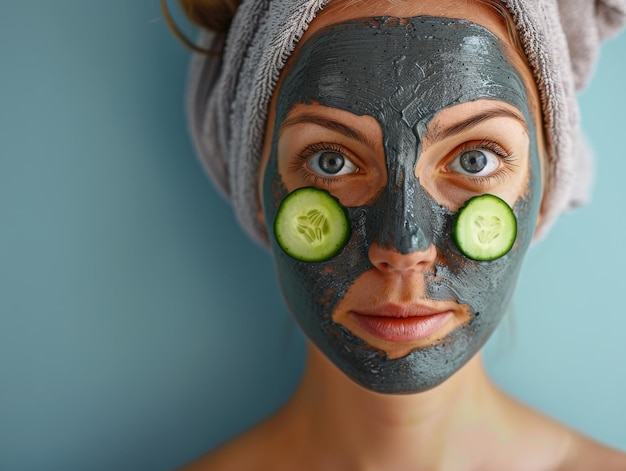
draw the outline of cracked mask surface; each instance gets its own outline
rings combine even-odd
[[[497,326],[511,298],[522,261],[533,234],[540,201],[540,181],[537,145],[525,87],[519,74],[507,58],[499,39],[486,28],[464,20],[433,17],[404,18],[368,18],[331,25],[319,31],[303,44],[278,91],[273,141],[263,183],[263,203],[268,230],[271,235],[276,212],[287,191],[278,169],[277,146],[279,128],[290,110],[298,104],[317,104],[373,117],[382,129],[387,179],[384,188],[366,205],[347,208],[353,234],[341,253],[326,262],[308,263],[295,260],[283,252],[272,237],[272,247],[281,288],[289,308],[308,337],[337,367],[356,382],[373,391],[388,393],[407,393],[427,390],[446,380],[474,356]],[[455,105],[480,99],[496,100],[515,106],[528,123],[530,146],[530,167],[526,192],[518,198],[513,207],[518,223],[518,236],[512,251],[495,261],[479,262],[463,257],[450,238],[455,215],[425,190],[414,173],[428,124],[438,112]],[[468,307],[469,321],[455,329],[435,344],[414,350],[404,357],[392,359],[383,351],[370,345],[343,326],[333,321],[333,313],[352,285],[367,271],[376,269],[367,256],[372,242],[404,254],[435,246],[437,253],[434,269],[424,274],[425,296],[433,300],[451,300]]]

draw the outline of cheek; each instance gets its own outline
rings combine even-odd
[[[266,168],[263,182],[262,193],[265,222],[282,292],[291,310],[300,321],[305,331],[310,334],[315,330],[320,330],[315,325],[322,319],[330,320],[330,315],[334,307],[357,277],[369,268],[364,234],[363,219],[358,209],[348,209],[351,228],[351,236],[343,250],[336,256],[324,262],[310,263],[299,261],[286,254],[277,243],[273,226],[279,206],[289,193],[279,173],[275,147],[274,145]]]
[[[523,196],[519,196],[513,207],[517,221],[518,233],[513,248],[504,256],[488,262],[479,262],[464,257],[454,245],[450,237],[437,240],[439,257],[437,261],[435,280],[429,286],[428,296],[438,300],[453,297],[462,303],[467,303],[474,314],[476,325],[486,332],[495,327],[506,310],[514,291],[522,264],[534,233],[540,198],[540,192],[538,188],[539,175],[531,170],[527,191],[523,192]],[[446,228],[442,232],[448,234],[450,229]],[[445,224],[453,224],[450,220]]]

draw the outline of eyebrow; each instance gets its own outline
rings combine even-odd
[[[528,126],[525,120],[518,114],[510,110],[503,108],[493,108],[473,116],[466,120],[459,123],[443,129],[435,123],[435,126],[431,129],[426,130],[428,138],[434,142],[440,141],[448,138],[452,136],[466,131],[490,119],[505,117],[514,119],[520,123],[528,133]]]
[[[374,144],[370,138],[358,130],[340,122],[313,114],[303,113],[295,117],[287,119],[281,124],[279,131],[279,136],[285,128],[299,124],[314,124],[325,128],[331,131],[336,132],[367,146],[373,148]]]
[[[435,123],[433,128],[427,130],[427,135],[429,140],[436,142],[446,139],[452,136],[466,131],[490,119],[505,117],[515,119],[528,131],[527,122],[518,114],[505,108],[496,107],[485,111],[473,116],[466,120],[459,123],[443,129]],[[295,117],[284,120],[279,129],[279,136],[285,128],[300,124],[312,124],[317,125],[355,140],[373,149],[374,144],[367,136],[356,129],[337,121],[331,119],[308,113],[302,113]]]

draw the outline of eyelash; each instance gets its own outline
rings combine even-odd
[[[464,176],[472,181],[471,182],[481,186],[487,186],[493,183],[494,180],[501,181],[506,177],[515,165],[516,155],[506,150],[499,143],[486,139],[477,143],[473,142],[463,144],[455,154],[455,158],[468,151],[472,150],[483,149],[491,151],[501,159],[504,165],[495,172],[487,176]],[[333,177],[327,177],[320,175],[308,170],[306,163],[309,157],[319,152],[328,151],[338,152],[353,161],[354,160],[344,148],[336,144],[322,142],[309,145],[296,155],[296,157],[290,165],[291,169],[297,172],[304,181],[310,180],[314,185],[322,184],[326,186],[332,186],[342,180],[341,176]]]
[[[513,153],[506,150],[499,144],[490,140],[486,139],[477,143],[473,142],[463,144],[455,154],[455,158],[470,150],[478,150],[483,149],[491,151],[501,159],[504,165],[495,172],[490,175],[484,176],[468,176],[464,175],[464,177],[471,179],[472,182],[482,186],[487,186],[493,183],[494,179],[497,181],[502,181],[509,173],[515,165],[516,155]]]
[[[311,180],[314,185],[317,185],[321,183],[326,186],[331,186],[339,182],[342,178],[341,176],[327,177],[315,173],[309,170],[306,165],[308,158],[317,153],[325,151],[332,151],[341,154],[352,161],[355,161],[343,147],[333,143],[326,143],[322,142],[318,143],[312,144],[304,148],[296,157],[290,165],[291,169],[297,172],[304,181]]]

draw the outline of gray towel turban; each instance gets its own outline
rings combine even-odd
[[[239,8],[226,39],[208,31],[200,35],[200,47],[224,51],[222,57],[197,54],[192,59],[188,89],[188,119],[196,150],[206,169],[222,192],[232,201],[240,222],[247,232],[258,242],[267,246],[267,233],[259,220],[258,173],[269,103],[282,68],[315,15],[331,0],[244,0]],[[592,176],[591,154],[583,139],[579,125],[579,111],[575,93],[587,83],[596,62],[600,42],[617,33],[626,20],[626,0],[501,0],[511,14],[539,90],[548,143],[549,165],[544,217],[537,234],[542,236],[561,212],[585,203],[588,197]]]

